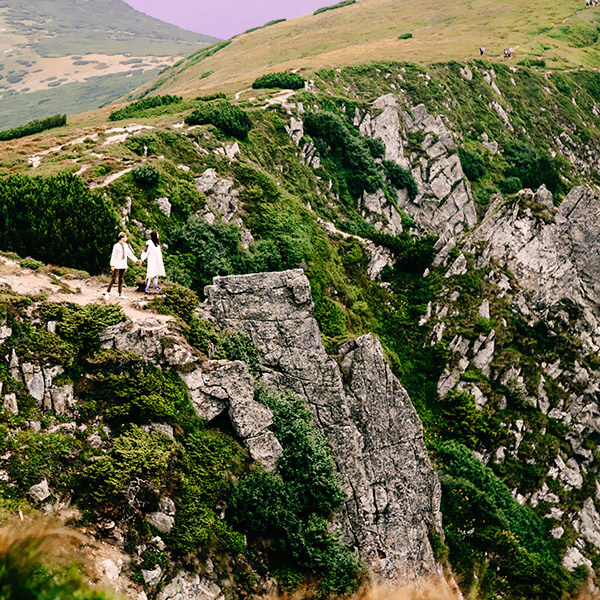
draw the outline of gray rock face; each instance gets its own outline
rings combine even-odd
[[[198,415],[203,419],[211,420],[227,410],[233,426],[254,459],[263,463],[268,470],[274,469],[276,461],[281,454],[281,446],[269,428],[272,422],[272,412],[253,399],[254,383],[246,365],[238,361],[199,361],[195,351],[179,333],[169,330],[167,325],[155,319],[147,319],[136,323],[126,322],[107,328],[100,336],[102,346],[140,354],[147,361],[177,369],[182,380],[188,389],[190,400]]]
[[[162,574],[162,570],[159,564],[154,569],[148,570],[142,570],[142,575],[146,584],[152,587],[156,586],[160,581]]]
[[[177,575],[157,596],[157,600],[217,600],[223,598],[221,590],[217,585],[204,579],[200,579],[199,575],[189,573],[181,570]]]
[[[147,519],[148,523],[163,533],[169,533],[173,526],[175,521],[174,517],[162,512],[154,512],[147,515]]]
[[[163,197],[155,200],[154,202],[165,216],[170,217],[171,213],[172,206],[168,198]]]
[[[379,139],[385,146],[385,160],[389,160],[405,168],[409,167],[408,159],[404,154],[403,126],[400,121],[398,100],[394,94],[387,94],[375,100],[371,106],[377,113],[376,117],[370,112],[364,112],[357,109],[354,120],[354,125],[359,127],[361,135],[375,139]]]
[[[254,400],[254,381],[245,364],[239,361],[210,361],[206,364],[188,373],[181,372],[180,376],[188,388],[190,399],[198,415],[203,419],[210,420],[227,410],[233,427],[249,450],[252,457],[264,464],[267,470],[273,470],[277,459],[281,456],[282,449],[277,439],[269,429],[272,422],[272,411],[265,406]]]
[[[413,107],[410,113],[401,111],[395,94],[387,94],[373,102],[371,111],[355,110],[354,125],[358,127],[362,135],[382,141],[385,147],[385,158],[411,171],[419,190],[417,197],[413,200],[409,199],[406,190],[398,190],[397,206],[387,200],[381,191],[371,194],[364,194],[360,201],[359,208],[363,217],[378,229],[394,235],[402,232],[401,220],[398,208],[409,214],[424,231],[437,235],[447,232],[453,236],[475,227],[477,220],[476,213],[459,159],[453,137],[441,118],[430,115],[423,104]],[[422,155],[405,156],[406,142],[410,133],[423,133]],[[467,67],[463,77],[473,76]]]
[[[45,479],[38,484],[31,486],[29,490],[28,489],[28,494],[36,503],[40,503],[47,499],[51,494],[48,484],[47,480]]]
[[[315,413],[317,422],[331,444],[347,499],[340,523],[346,543],[355,546],[381,577],[391,579],[437,572],[437,568],[427,536],[428,530],[440,530],[440,485],[428,459],[423,439],[421,423],[406,393],[389,369],[379,341],[371,336],[364,336],[344,346],[341,352],[342,368],[323,349],[317,324],[312,315],[313,305],[309,283],[301,269],[279,273],[268,273],[215,278],[213,285],[206,288],[208,304],[213,318],[221,327],[248,332],[261,352],[265,382],[294,392],[304,397]]]
[[[425,134],[421,147],[428,158],[420,157],[418,166],[413,167],[412,172],[419,189],[418,195],[413,202],[403,193],[399,194],[398,203],[422,228],[431,233],[438,234],[448,231],[455,235],[474,227],[477,221],[475,208],[462,169],[452,134],[446,127],[441,117],[434,117],[428,113],[425,106],[421,104],[413,108],[410,115],[404,112],[404,117],[409,132]]]
[[[520,286],[534,293],[529,305],[536,312],[538,317],[547,318],[551,309],[563,299],[580,307],[579,334],[596,351],[600,346],[600,331],[598,324],[600,313],[600,198],[588,188],[576,187],[566,197],[557,210],[552,205],[546,189],[541,189],[535,196],[531,191],[522,192],[522,201],[511,205],[502,205],[501,199],[491,207],[483,223],[473,234],[467,249],[473,250],[476,243],[483,242],[487,245],[483,254],[485,258],[492,258],[510,270],[516,277]],[[535,217],[524,202],[537,203],[545,212],[545,218]]]
[[[363,217],[369,222],[372,223],[377,231],[382,231],[391,235],[399,235],[403,230],[401,216],[397,209],[386,197],[382,189],[372,193],[364,192],[358,204],[358,209]]]
[[[235,182],[218,176],[215,170],[211,168],[206,170],[201,176],[195,179],[196,187],[200,193],[205,194],[207,204],[214,213],[221,216],[224,222],[232,224],[238,227],[241,233],[243,246],[247,249],[254,240],[250,231],[244,227],[243,222],[238,213],[239,209],[238,191],[233,188]],[[209,212],[203,216],[208,222],[214,222],[214,214]]]
[[[59,415],[70,414],[74,406],[73,384],[59,385],[54,384],[54,379],[65,372],[61,365],[53,365],[33,363],[21,361],[13,349],[9,366],[9,372],[15,380],[24,384],[31,395],[36,401],[37,407],[47,411],[51,411]],[[12,395],[5,399],[5,403],[12,412],[19,411],[16,402],[16,397],[13,401]]]

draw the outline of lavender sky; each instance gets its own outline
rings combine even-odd
[[[166,0],[124,0],[136,9],[156,18],[179,26],[189,30],[221,38],[228,38],[249,28],[261,25],[274,19],[295,17],[310,13],[321,7],[333,4],[338,0]]]

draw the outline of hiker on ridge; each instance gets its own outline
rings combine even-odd
[[[159,235],[157,231],[152,231],[140,259],[140,263],[147,259],[146,289],[146,293],[150,293],[150,284],[153,279],[153,286],[156,291],[162,290],[158,285],[158,277],[165,277],[165,272]]]
[[[110,297],[110,292],[116,280],[118,283],[118,298],[124,298],[122,291],[125,271],[128,267],[128,259],[141,264],[135,255],[127,242],[127,234],[121,231],[118,235],[118,242],[114,244],[110,262],[111,272],[111,279],[104,297],[107,302]]]

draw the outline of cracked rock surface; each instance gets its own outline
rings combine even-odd
[[[312,316],[313,304],[308,280],[300,269],[286,272],[217,277],[206,290],[211,315],[221,328],[248,332],[261,352],[264,382],[302,395],[314,411],[318,423],[331,445],[347,498],[340,523],[346,543],[355,546],[380,577],[394,579],[399,576],[414,576],[437,572],[437,567],[426,533],[441,528],[440,486],[425,449],[421,423],[407,394],[389,368],[378,339],[369,334],[345,345],[341,348],[340,365],[324,351],[316,321]]]

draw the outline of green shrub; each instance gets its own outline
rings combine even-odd
[[[463,171],[466,177],[471,181],[476,181],[485,175],[487,171],[486,165],[480,156],[461,147],[459,147],[458,152]]]
[[[364,140],[373,158],[378,159],[383,159],[385,152],[385,145],[378,139],[368,138],[367,136]]]
[[[215,329],[214,325],[209,321],[193,316],[187,322],[188,328],[183,332],[190,344],[207,356],[213,351],[216,358],[220,358],[222,346],[222,339]]]
[[[335,113],[324,111],[307,114],[305,118],[305,132],[314,139],[320,153],[330,153],[339,165],[338,171],[345,182],[349,193],[354,198],[360,197],[364,191],[371,193],[376,191],[382,184],[382,180],[379,167],[375,161],[365,140],[350,129],[352,127]]]
[[[121,307],[116,305],[108,305],[90,304],[83,306],[70,303],[66,304],[50,303],[43,306],[43,316],[48,321],[57,321],[56,332],[59,337],[74,347],[77,353],[87,354],[100,346],[99,333],[108,327],[123,321],[125,317]]]
[[[5,141],[20,138],[39,133],[46,130],[63,126],[65,125],[67,120],[66,115],[62,114],[63,115],[56,115],[40,120],[33,120],[24,125],[14,128],[8,130],[0,131],[0,141]]]
[[[261,26],[249,28],[240,34],[238,35],[242,35],[244,34],[253,32],[282,22],[286,21],[285,17],[280,19],[276,19],[269,21],[268,22]]]
[[[313,15],[317,15],[322,13],[328,11],[340,8],[356,3],[357,0],[344,0],[340,2],[333,5],[328,6],[320,8],[314,11]]]
[[[391,161],[384,161],[382,163],[388,178],[394,187],[399,190],[402,189],[406,189],[410,199],[414,200],[418,194],[418,187],[410,171],[399,166]]]
[[[512,176],[504,179],[500,182],[499,187],[503,194],[514,194],[521,190],[523,187],[521,180],[517,177]]]
[[[394,255],[396,259],[394,268],[398,271],[414,274],[420,274],[430,265],[434,251],[433,247],[437,239],[433,236],[425,236],[421,238],[413,237],[405,233],[395,236],[378,231],[370,224],[364,222],[360,223],[345,221],[340,226],[343,231],[366,238],[390,250]]]
[[[35,433],[31,430],[17,431],[10,438],[9,446],[10,456],[6,469],[12,482],[16,484],[19,491],[24,494],[33,485],[40,483],[43,479],[47,479],[50,486],[61,491],[68,490],[73,480],[80,467],[78,461],[72,460],[73,452],[77,447],[78,443],[73,437],[60,432],[52,433]]]
[[[33,270],[37,271],[42,267],[44,263],[35,259],[29,257],[23,259],[19,261],[20,266],[24,268]]]
[[[138,101],[132,103],[118,110],[111,113],[109,117],[109,121],[114,121],[143,116],[149,109],[181,102],[182,98],[178,96],[165,95],[163,96],[158,96],[146,97]]]
[[[90,191],[80,178],[69,173],[61,173],[49,178],[14,175],[0,180],[0,248],[15,252],[21,256],[31,256],[46,263],[50,263],[87,270],[91,273],[98,273],[107,266],[118,222],[114,214],[100,194]]]
[[[499,193],[499,189],[495,187],[486,187],[484,188],[479,188],[474,190],[474,199],[476,203],[480,205],[485,206],[489,205],[490,200],[493,195]]]
[[[149,189],[155,187],[158,183],[160,179],[160,173],[156,166],[147,164],[136,168],[131,173],[136,185],[143,189]]]
[[[245,362],[249,368],[250,372],[254,375],[258,374],[260,370],[259,352],[252,340],[247,334],[238,332],[231,333],[227,332],[222,338],[222,345],[228,360],[239,360]]]
[[[546,63],[545,59],[541,58],[533,58],[527,57],[518,62],[517,61],[517,65],[528,67],[537,67],[544,68],[546,67]]]
[[[175,442],[159,431],[148,433],[135,425],[115,439],[110,453],[87,465],[81,474],[79,484],[80,493],[83,497],[83,505],[90,508],[102,505],[118,504],[124,502],[127,484],[135,477],[152,483],[160,489],[164,484],[174,454]]]
[[[278,570],[297,572],[320,579],[320,594],[349,594],[356,590],[360,574],[360,566],[355,557],[328,530],[328,520],[341,505],[344,499],[328,444],[315,426],[312,413],[300,398],[265,388],[257,388],[257,399],[271,408],[274,416],[273,431],[283,446],[283,455],[278,461],[278,473],[266,473],[260,470],[237,482],[232,493],[229,514],[234,525],[247,534],[257,543],[262,540],[266,543],[271,564]]]
[[[240,447],[230,438],[216,431],[201,431],[193,431],[183,442],[182,456],[178,468],[181,474],[180,486],[175,495],[175,500],[177,509],[174,526],[169,535],[170,544],[175,551],[184,555],[211,547],[234,554],[244,551],[244,538],[220,518],[215,509],[217,503],[229,488],[228,476],[232,472],[239,475],[239,467],[242,453]]]
[[[211,124],[221,130],[225,135],[235,137],[242,140],[246,138],[252,126],[251,120],[243,110],[223,100],[218,100],[204,103],[185,118],[186,125],[198,125]]]
[[[227,275],[242,271],[242,262],[241,239],[239,231],[236,227],[218,221],[213,224],[206,223],[202,217],[192,216],[185,224],[174,231],[171,238],[171,249],[180,253],[179,261],[185,268],[191,279],[190,287],[195,290],[201,292],[205,286],[210,284],[214,275]]]
[[[399,40],[409,39],[413,38],[413,34],[411,33],[402,33],[404,34],[400,34],[398,37]]]
[[[18,356],[33,362],[43,361],[49,363],[68,367],[72,366],[78,350],[71,344],[62,339],[59,335],[45,329],[39,329],[33,326],[29,323],[24,323],[15,326],[12,337],[6,342],[8,347],[13,348],[16,352]]]
[[[530,507],[520,505],[512,496],[509,489],[465,447],[454,441],[442,443],[436,451],[442,485],[442,511],[444,515],[446,537],[450,550],[450,558],[456,570],[464,576],[467,586],[475,570],[484,560],[492,563],[500,576],[494,584],[502,586],[495,591],[508,598],[557,599],[563,598],[565,592],[572,591],[577,584],[577,575],[573,576],[560,566],[560,555],[553,539],[540,520]]]
[[[481,445],[486,448],[491,447],[498,442],[504,432],[497,419],[493,418],[487,410],[479,411],[472,396],[468,393],[451,390],[441,401],[441,411],[445,421],[444,427],[448,428],[453,438],[474,450]]]
[[[560,189],[561,185],[560,175],[555,160],[543,150],[535,148],[527,143],[519,141],[514,141],[507,144],[504,150],[504,156],[509,165],[504,174],[506,178],[514,177],[519,179],[524,187],[535,190],[543,184],[554,193]]]
[[[186,399],[185,387],[178,376],[168,372],[164,372],[153,366],[135,362],[129,365],[122,365],[120,370],[111,372],[106,369],[106,362],[99,363],[96,357],[97,372],[93,381],[80,393],[87,405],[81,412],[89,412],[91,418],[96,411],[104,415],[108,423],[115,426],[130,423],[144,424],[151,422],[165,422],[173,424],[193,420],[191,409]]]
[[[196,100],[204,102],[208,102],[214,100],[221,99],[225,99],[227,98],[226,94],[222,92],[218,92],[218,93],[209,94],[197,97]]]
[[[177,283],[167,285],[169,286],[165,290],[163,302],[165,307],[169,313],[174,314],[187,322],[192,318],[194,312],[200,301],[196,293],[189,289]]]
[[[304,88],[305,83],[305,79],[297,73],[279,72],[274,73],[269,73],[258,77],[252,84],[252,88],[256,89],[267,88],[298,89]]]

